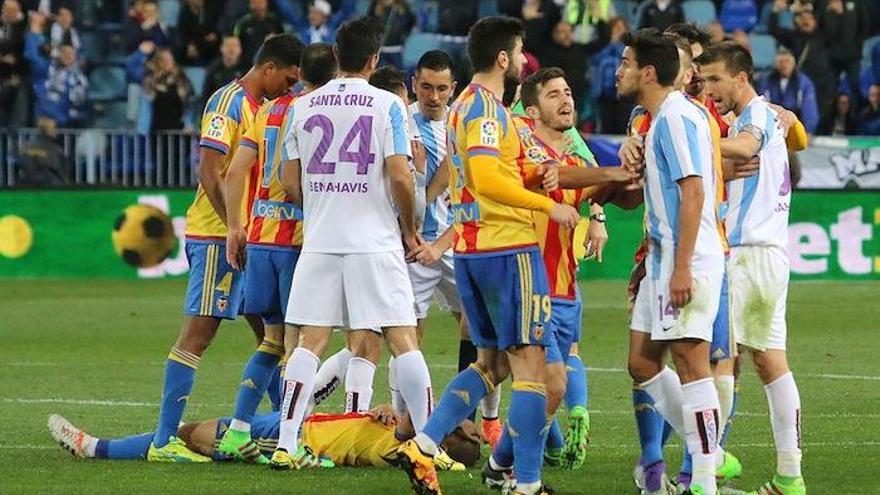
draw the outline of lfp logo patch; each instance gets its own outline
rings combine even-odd
[[[497,148],[499,145],[499,130],[497,121],[487,119],[482,121],[480,129],[480,145]]]
[[[209,122],[207,134],[208,134],[208,137],[216,139],[222,137],[224,130],[226,126],[226,117],[222,115],[217,114],[212,117]]]

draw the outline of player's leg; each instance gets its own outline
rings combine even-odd
[[[562,357],[566,380],[563,398],[569,411],[569,428],[566,435],[563,454],[564,464],[571,469],[576,469],[582,466],[585,460],[589,433],[589,415],[587,411],[587,394],[586,373],[579,355],[578,343],[581,334],[582,304],[579,299],[573,302],[558,300],[553,301],[553,318]]]
[[[299,327],[299,346],[295,348],[285,367],[284,388],[278,446],[270,461],[270,467],[278,470],[318,467],[332,467],[332,463],[315,462],[315,457],[300,446],[298,437],[301,425],[313,395],[320,358],[324,352],[331,336],[333,327],[344,325],[343,306],[345,301],[343,289],[343,269],[342,256],[319,253],[302,253],[293,277],[285,322]]]
[[[307,412],[307,416],[318,405],[330,397],[339,386],[344,383],[349,367],[349,362],[352,358],[352,354],[347,347],[344,347],[323,361],[318,371],[314,391]]]
[[[362,413],[369,411],[373,393],[373,383],[377,363],[381,353],[381,338],[379,333],[371,330],[350,330],[347,334],[348,348],[352,355],[348,363],[347,370],[344,380],[346,394],[345,413],[355,412]]]
[[[802,454],[800,447],[801,419],[801,407],[798,389],[788,364],[786,352],[787,330],[785,316],[789,271],[785,255],[774,248],[749,247],[735,249],[731,254],[731,284],[734,331],[738,342],[747,349],[754,363],[756,371],[763,384],[769,405],[771,422],[777,454],[777,465],[774,477],[758,489],[757,494],[778,493],[785,495],[798,495],[807,493],[801,471]]]

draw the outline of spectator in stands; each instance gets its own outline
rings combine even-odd
[[[855,135],[858,123],[853,113],[849,96],[845,93],[840,93],[834,100],[833,104],[823,116],[819,124],[817,131],[817,135],[830,136],[842,136]]]
[[[848,79],[851,98],[855,109],[860,108],[860,92],[859,88],[860,74],[860,63],[862,55],[862,44],[869,35],[871,27],[870,13],[863,0],[828,0],[822,19],[823,30],[828,40],[829,56],[832,77],[836,81],[841,73],[846,74]]]
[[[768,100],[794,112],[803,123],[808,133],[814,134],[819,120],[819,115],[814,85],[808,76],[797,69],[794,56],[787,48],[783,47],[777,51],[774,70],[765,76],[759,86],[759,90]]]
[[[25,79],[27,75],[27,65],[24,55],[25,36],[28,28],[25,16],[20,4],[17,0],[4,0],[0,12],[0,127],[15,126],[24,126],[28,124],[29,89]]]
[[[750,32],[758,22],[758,9],[754,0],[724,0],[718,16],[726,32],[733,32],[739,30],[746,32]]]
[[[525,22],[526,32],[524,42],[525,43],[524,50],[533,54],[546,53],[553,44],[552,33],[561,16],[560,10],[552,0],[524,0],[521,13],[521,17]]]
[[[333,13],[332,6],[327,0],[316,0],[309,6],[308,15],[304,20],[300,15],[286,20],[293,25],[296,32],[307,45],[313,43],[335,43],[335,34],[340,25],[353,15],[355,10],[355,0],[344,0],[337,12]]]
[[[619,99],[617,95],[615,73],[619,64],[624,48],[622,37],[629,30],[625,20],[621,18],[615,18],[610,21],[610,43],[592,58],[593,68],[592,94],[597,99],[599,110],[599,132],[607,134],[625,134],[627,124],[633,103],[625,99]]]
[[[672,24],[681,23],[685,21],[683,10],[679,0],[644,0],[637,10],[636,18],[638,21],[637,28],[653,27],[663,31]]]
[[[60,9],[65,8],[73,12],[77,11],[78,1],[76,0],[22,0],[21,3],[22,8],[25,12],[36,11],[48,16],[58,13]]]
[[[57,56],[60,45],[68,45],[73,46],[76,51],[80,52],[82,48],[81,41],[77,30],[74,26],[74,14],[68,7],[61,7],[55,17],[55,21],[50,28],[50,34],[49,38],[52,51],[52,56]]]
[[[780,13],[790,8],[788,0],[775,0],[772,9],[768,22],[768,31],[783,45],[790,49],[796,57],[799,70],[811,78],[816,88],[817,100],[823,109],[828,108],[830,101],[836,90],[834,82],[830,74],[828,55],[827,42],[824,35],[820,32],[814,11],[810,8],[799,8],[795,13],[795,29],[782,28],[779,23]]]
[[[143,82],[145,93],[152,103],[152,119],[151,130],[178,130],[184,128],[184,111],[193,96],[193,88],[185,74],[176,62],[171,51],[166,48],[157,49],[155,54],[147,64],[147,73]]]
[[[125,30],[126,44],[127,52],[134,52],[140,45],[144,41],[151,41],[158,47],[166,47],[171,45],[171,38],[167,28],[160,22],[160,13],[158,3],[154,0],[144,0],[138,4],[134,9],[133,16],[133,20]]]
[[[201,106],[207,103],[208,98],[217,90],[224,85],[233,80],[240,78],[246,72],[247,68],[242,59],[242,50],[240,40],[233,36],[225,36],[220,47],[220,56],[215,59],[208,67],[206,71],[206,77],[202,95],[201,96]]]
[[[438,22],[437,31],[441,34],[460,37],[466,37],[470,28],[478,19],[478,0],[453,0],[453,1],[438,2]]]
[[[722,24],[716,19],[709,23],[708,32],[710,39],[710,44],[719,43],[729,39],[723,28]]]
[[[220,43],[220,39],[216,31],[218,20],[216,10],[207,8],[205,0],[185,0],[180,12],[177,27],[180,39],[180,52],[177,57],[186,65],[205,65],[213,59]]]
[[[19,187],[62,187],[69,184],[73,165],[56,139],[57,130],[55,121],[47,117],[42,117],[37,120],[37,126],[40,132],[22,149],[15,162],[16,176],[16,182]]]
[[[384,62],[398,67],[402,67],[402,49],[405,41],[415,24],[415,16],[412,12],[406,0],[372,0],[368,15],[378,20],[385,26],[385,36],[380,54]]]
[[[880,84],[872,84],[869,89],[867,106],[859,113],[858,123],[858,133],[862,135],[880,136]]]
[[[250,11],[235,24],[233,34],[240,39],[242,47],[244,60],[251,61],[266,38],[273,34],[283,34],[283,26],[281,20],[273,13],[269,11],[268,0],[249,0]]]
[[[573,26],[573,41],[581,44],[601,43],[604,47],[608,40],[608,21],[617,15],[613,3],[609,0],[568,0],[565,4],[562,19]]]
[[[535,53],[544,67],[559,67],[565,71],[566,79],[572,91],[576,110],[580,110],[587,94],[588,84],[586,79],[588,67],[588,55],[596,51],[595,46],[599,43],[594,43],[590,45],[581,44],[574,41],[574,29],[572,25],[563,20],[558,22],[552,32],[552,41],[544,47],[542,52]]]
[[[59,45],[57,57],[51,57],[50,46],[44,34],[48,20],[43,14],[32,12],[30,30],[26,38],[25,47],[25,57],[31,67],[34,93],[36,98],[36,113],[38,117],[44,116],[53,119],[60,127],[76,127],[84,123],[87,116],[87,103],[88,81],[79,64],[76,50],[69,44]]]
[[[151,56],[155,53],[156,47],[155,43],[149,39],[141,42],[137,50],[128,57],[125,65],[126,77],[128,84],[134,84],[141,85],[146,74],[147,68],[147,63]]]

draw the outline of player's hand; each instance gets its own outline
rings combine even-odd
[[[760,166],[760,159],[756,156],[747,160],[741,161],[737,161],[726,159],[723,164],[724,180],[727,181],[735,180],[750,177],[758,173]]]
[[[227,261],[235,270],[242,271],[245,265],[245,256],[246,234],[245,230],[242,226],[241,228],[230,228],[227,234],[226,247],[226,257]]]
[[[783,135],[787,137],[789,130],[795,125],[798,120],[797,116],[792,111],[788,110],[781,106],[774,104],[770,104],[772,109],[777,112],[777,116],[776,123],[778,128],[783,131]]]
[[[617,183],[627,183],[638,179],[641,177],[640,172],[633,171],[633,170],[624,166],[618,167],[604,167],[601,169],[605,172],[608,182]]]
[[[547,192],[553,191],[559,188],[559,177],[558,166],[554,163],[546,163],[539,166],[539,167],[543,167],[542,182],[542,189]]]
[[[644,167],[644,148],[642,142],[634,136],[630,136],[625,138],[618,153],[622,165],[626,168],[635,173],[641,173]]]
[[[669,287],[670,291],[670,301],[674,307],[681,308],[687,305],[692,300],[693,280],[690,267],[685,268],[675,268],[672,274]]]
[[[427,160],[426,151],[423,144],[421,142],[413,140],[411,144],[413,159],[413,164],[416,170],[420,173],[424,174],[426,171],[426,166]]]
[[[638,177],[625,185],[624,191],[638,191],[643,189],[644,185],[644,177]]]
[[[374,408],[367,413],[373,420],[383,424],[386,426],[396,426],[398,422],[397,416],[392,407],[386,405],[382,405]]]
[[[420,234],[417,233],[409,235],[404,235],[403,239],[404,243],[405,250],[407,254],[407,261],[411,262],[416,260],[414,258],[410,259],[410,254],[419,249],[425,242],[422,238]]]
[[[438,262],[444,253],[433,243],[427,243],[427,242],[415,250],[407,254],[407,260],[415,261],[425,266],[429,266]]]
[[[579,221],[580,219],[580,215],[578,211],[570,205],[558,203],[555,203],[549,215],[552,220],[564,227],[574,229]]]
[[[602,257],[604,248],[608,240],[608,235],[605,223],[593,220],[591,220],[588,228],[588,232],[585,241],[585,246],[586,250],[585,257],[588,258],[595,256],[598,262],[602,263],[603,259]]]

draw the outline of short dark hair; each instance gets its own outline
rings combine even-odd
[[[638,31],[625,33],[622,39],[624,45],[631,48],[635,54],[637,66],[641,68],[648,66],[654,66],[658,83],[663,86],[670,86],[674,83],[680,67],[680,63],[677,49],[671,37],[662,35],[658,30],[651,28],[646,28]]]
[[[722,62],[727,70],[731,75],[735,75],[741,72],[745,72],[751,82],[753,75],[753,63],[751,55],[748,50],[736,42],[732,41],[723,41],[708,47],[696,60],[697,64],[706,65],[718,62]]]
[[[299,66],[305,46],[303,42],[296,36],[291,34],[279,34],[267,38],[257,52],[253,62],[255,66],[260,66],[270,63],[274,63],[281,67],[286,67]]]
[[[668,32],[664,32],[664,36],[671,38],[676,47],[679,51],[684,53],[688,60],[691,62],[693,61],[693,54],[692,49],[688,40],[681,36],[675,33]],[[681,55],[678,56],[681,58]],[[678,61],[681,63],[681,60]],[[690,66],[690,63],[687,64]]]
[[[315,87],[322,86],[335,77],[338,70],[338,66],[332,45],[324,43],[313,43],[305,48],[303,52],[300,65],[301,79]]]
[[[376,19],[363,17],[345,23],[338,30],[336,35],[338,63],[341,71],[354,72],[361,71],[366,65],[370,58],[378,53],[382,45],[383,27]]]
[[[406,89],[405,74],[393,66],[387,65],[375,70],[368,81],[373,86],[396,94],[401,88]]]
[[[538,98],[540,90],[540,86],[545,84],[551,80],[559,78],[565,78],[565,73],[563,69],[556,67],[546,67],[540,69],[536,72],[528,76],[523,83],[521,89],[521,100],[525,108],[538,104]]]
[[[467,49],[474,72],[485,72],[492,69],[499,53],[504,51],[509,53],[513,51],[517,40],[524,38],[525,29],[522,21],[515,18],[503,16],[481,18],[469,31]]]
[[[420,57],[416,66],[416,73],[418,73],[425,68],[433,71],[440,72],[448,69],[451,73],[454,72],[454,63],[451,57],[445,52],[441,50],[429,50]]]
[[[689,44],[700,44],[704,49],[710,44],[710,37],[708,33],[702,30],[692,23],[675,23],[666,28],[665,33],[674,34],[684,39]]]

